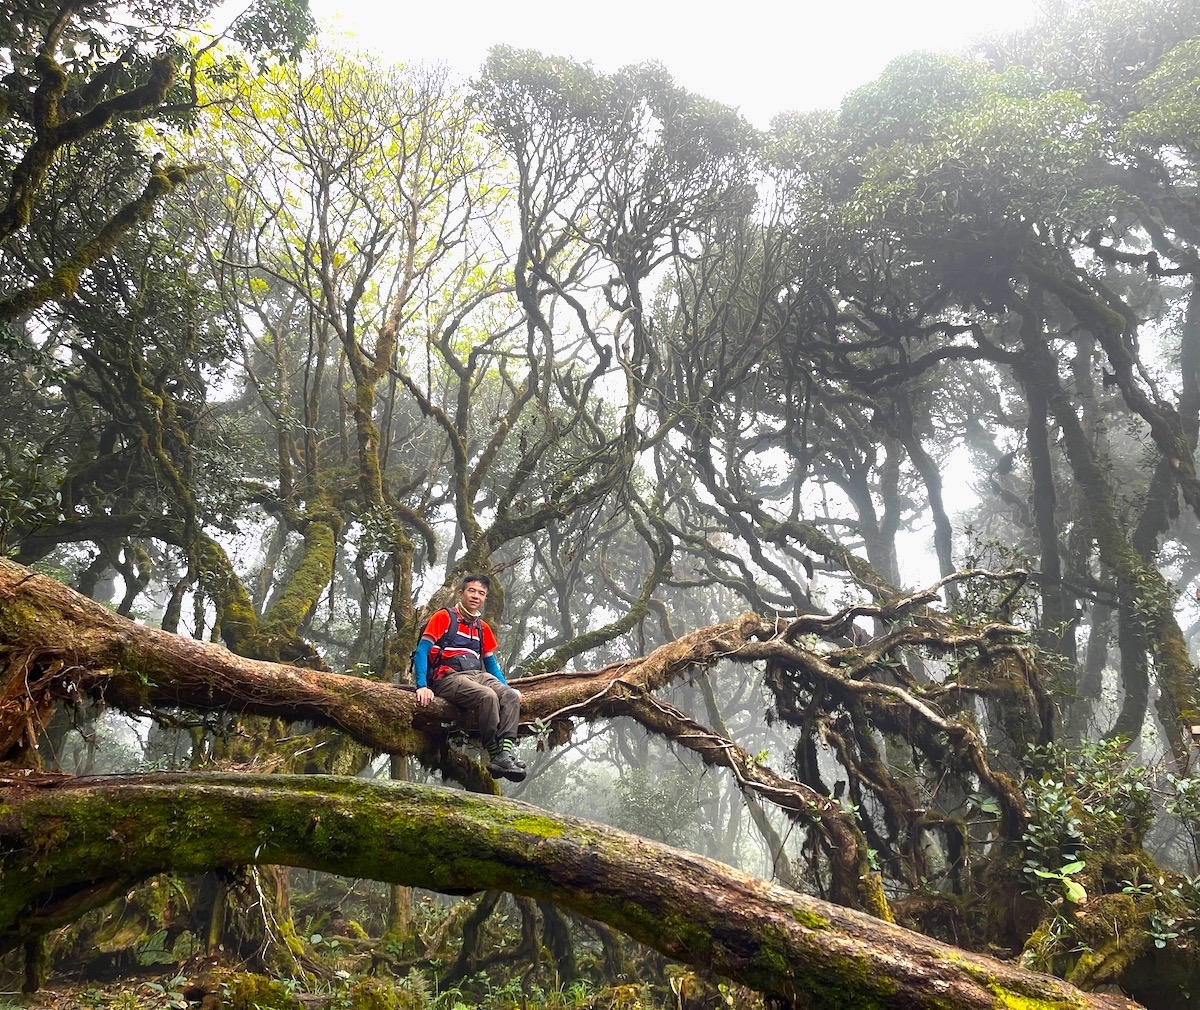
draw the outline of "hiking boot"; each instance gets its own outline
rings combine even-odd
[[[515,782],[522,781],[526,776],[525,768],[517,764],[513,759],[511,752],[503,751],[501,753],[491,758],[486,766],[489,773],[496,779],[503,777]]]

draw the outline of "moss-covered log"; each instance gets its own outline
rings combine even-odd
[[[801,1007],[966,1010],[1019,1007],[1023,1010],[1130,1010],[1138,1005],[1122,997],[1082,993],[1060,980],[962,951],[868,916],[772,885],[713,861],[583,820],[556,816],[519,802],[403,783],[380,784],[348,778],[174,774],[89,780],[34,777],[0,779],[0,948],[10,949],[136,881],[162,871],[188,872],[258,863],[293,865],[457,893],[496,888],[558,904],[617,928],[671,957],[721,974]]]

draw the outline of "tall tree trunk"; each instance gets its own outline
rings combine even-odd
[[[1144,562],[1133,546],[1119,517],[1115,489],[1078,418],[1073,403],[1057,379],[1057,364],[1041,331],[1042,319],[1026,305],[1022,307],[1021,335],[1027,353],[1020,370],[1023,384],[1043,397],[1063,434],[1064,450],[1076,480],[1086,494],[1091,524],[1102,562],[1114,572],[1120,591],[1138,612],[1153,660],[1159,692],[1157,713],[1177,767],[1187,767],[1192,745],[1189,726],[1200,724],[1200,686],[1174,611],[1176,594],[1157,568]]]
[[[390,889],[385,936],[397,943],[401,947],[411,941],[413,930],[413,897],[412,888],[402,885],[393,885]],[[408,756],[404,755],[392,755],[389,762],[389,774],[392,781],[409,782]]]

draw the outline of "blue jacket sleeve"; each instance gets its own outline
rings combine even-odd
[[[418,688],[427,687],[428,667],[428,658],[433,644],[430,639],[422,637],[419,642],[413,658],[415,681]]]
[[[503,683],[507,683],[506,679],[502,671],[494,654],[490,652],[483,660],[485,670]]]

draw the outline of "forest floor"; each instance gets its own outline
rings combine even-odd
[[[679,1010],[722,1010],[726,1007],[759,1010],[763,1005],[758,994],[736,987],[704,987],[705,991],[691,990],[687,984],[652,988],[641,983],[597,988],[582,982],[546,991],[535,986],[533,991],[522,994],[517,986],[507,985],[480,994],[454,990],[434,994],[388,981],[346,979],[345,984],[317,993],[300,991],[286,983],[257,976],[221,972],[198,984],[179,974],[104,983],[49,984],[34,994],[0,990],[0,1010],[247,1010],[252,1007],[268,1010]],[[247,979],[256,980],[247,988]]]

